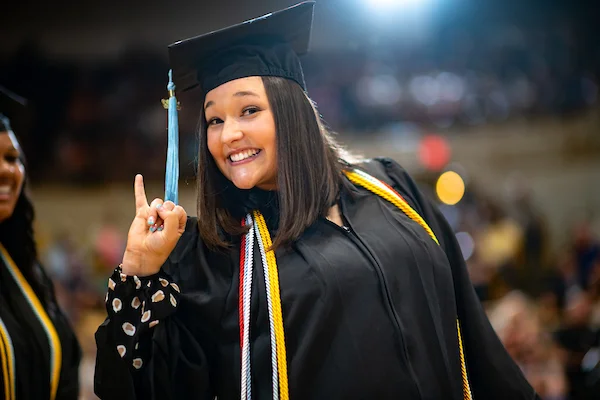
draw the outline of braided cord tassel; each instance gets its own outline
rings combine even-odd
[[[245,258],[246,240],[246,235],[241,236],[240,251],[240,261],[239,268],[240,266],[239,277],[238,306],[238,314],[239,318],[238,321],[239,325],[240,341],[240,355],[242,356],[243,347],[244,327],[244,311],[243,307],[244,291],[243,292],[244,284]],[[241,226],[245,226],[245,220],[242,220]]]
[[[268,279],[272,293],[271,299],[272,303],[275,337],[276,341],[277,365],[279,380],[279,392],[281,400],[289,400],[289,394],[287,368],[287,361],[283,320],[281,302],[278,273],[276,260],[274,252],[271,248],[272,244],[271,238],[264,218],[260,212],[254,210],[254,220],[261,240],[259,240],[261,255],[263,258],[263,265],[265,265],[264,258],[266,258],[266,264],[268,267]]]
[[[251,400],[251,369],[250,346],[250,307],[252,291],[253,263],[254,235],[254,229],[250,229],[243,239],[242,246],[244,250],[240,256],[240,290],[242,293],[240,305],[241,305],[240,321],[241,333],[241,350],[242,354],[241,361],[241,400]],[[251,225],[252,221],[250,215],[247,215],[243,225]]]
[[[165,201],[171,201],[178,205],[178,190],[179,168],[179,132],[178,121],[177,100],[175,94],[175,85],[172,79],[172,69],[169,72],[169,81],[167,87],[169,93],[168,106],[168,142],[165,181]]]
[[[432,239],[439,245],[439,242],[431,229],[419,214],[391,187],[385,183],[359,170],[345,170],[344,173],[351,182],[362,187],[383,198],[396,206],[406,214],[409,218],[423,227]],[[472,400],[472,396],[466,366],[466,361],[464,355],[462,337],[459,320],[456,318],[459,347],[459,353],[461,364],[461,372],[463,388],[463,396],[464,400]]]
[[[461,363],[461,372],[463,388],[463,396],[464,400],[472,400],[472,395],[468,378],[466,367],[466,361],[465,361],[462,337],[460,324],[457,318],[456,324],[457,322],[457,330],[458,336],[460,357]]]
[[[2,368],[4,389],[4,399],[9,400],[15,400],[16,398],[15,384],[16,380],[15,373],[15,363],[13,345],[7,329],[1,318],[0,319],[0,370]]]
[[[272,386],[273,400],[279,400],[279,395],[277,351],[277,345],[276,332],[273,308],[273,296],[271,284],[271,280],[269,278],[269,271],[267,258],[265,249],[268,248],[265,244],[264,233],[260,226],[257,215],[261,215],[256,211],[254,213],[254,227],[256,236],[257,236],[263,269],[263,276],[264,274],[267,301],[269,320],[271,352],[272,376]],[[267,235],[269,235],[267,230]]]
[[[240,260],[239,283],[238,304],[239,328],[240,340],[239,338],[240,350],[240,400],[246,400],[246,374],[244,356],[245,349],[244,346],[244,334],[246,330],[244,322],[244,284],[245,262],[245,249],[247,249],[246,242],[247,242],[246,237],[248,235],[243,235],[241,239],[240,250]],[[245,220],[242,220],[241,226],[245,226]]]
[[[383,182],[378,180],[363,172],[358,170],[354,170],[352,171],[345,171],[346,175],[350,181],[367,189],[385,199],[400,209],[412,220],[422,226],[433,240],[439,245],[439,242],[431,229],[418,213],[393,189]]]
[[[55,400],[57,395],[62,365],[62,346],[56,329],[49,316],[36,294],[3,245],[0,242],[0,253],[2,261],[6,266],[9,273],[13,278],[21,292],[31,307],[40,323],[47,336],[50,347],[50,380],[49,385],[50,391],[49,400]],[[14,354],[11,358],[11,344],[7,329],[0,336],[0,340],[4,341],[5,351],[7,356],[6,363],[14,363]],[[12,390],[12,396],[16,397],[14,383],[10,383]],[[7,371],[10,375],[11,368]],[[9,369],[13,365],[7,365]],[[5,385],[10,384],[5,381]]]

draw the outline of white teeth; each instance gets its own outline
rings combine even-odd
[[[250,150],[246,150],[230,155],[229,157],[232,162],[238,162],[244,160],[257,154],[260,150],[256,149],[252,149]]]
[[[1,186],[0,187],[0,194],[10,194],[11,190],[11,186],[7,185],[3,185]]]

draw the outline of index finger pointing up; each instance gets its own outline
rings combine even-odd
[[[135,178],[134,186],[135,200],[136,210],[145,207],[149,207],[146,196],[144,187],[143,178],[142,174],[137,174]]]

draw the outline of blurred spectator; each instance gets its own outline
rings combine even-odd
[[[577,260],[577,265],[580,281],[583,287],[587,288],[589,284],[594,265],[600,260],[600,243],[597,239],[593,237],[591,227],[588,220],[577,225],[574,230],[574,248]]]
[[[515,197],[514,205],[512,208],[515,217],[523,230],[522,246],[520,250],[521,255],[519,261],[522,265],[523,289],[529,293],[535,295],[539,294],[541,281],[543,277],[546,264],[547,240],[547,236],[544,218],[536,209],[532,199],[531,188],[521,188]]]
[[[96,354],[96,345],[94,339],[94,334],[98,326],[103,322],[105,315],[104,310],[90,310],[83,316],[77,325],[76,329],[82,348],[82,357],[80,371],[80,395],[79,400],[90,400],[97,399],[93,390],[93,382]]]
[[[497,302],[489,313],[490,321],[509,353],[522,369],[526,377],[543,399],[566,399],[568,388],[564,369],[556,349],[550,338],[543,330],[534,306],[530,300],[522,293],[513,291]]]
[[[54,279],[56,293],[59,303],[72,322],[76,324],[84,313],[90,308],[99,305],[100,299],[92,285],[92,278],[84,250],[74,242],[69,234],[62,232],[56,235],[56,239],[47,247],[45,254],[45,267],[48,272]]]
[[[581,291],[568,297],[563,326],[555,334],[556,341],[563,351],[563,361],[565,365],[570,386],[570,395],[572,400],[586,400],[597,399],[600,392],[600,331],[590,326],[592,307],[591,297],[586,293]]]
[[[102,225],[98,227],[93,235],[93,271],[97,287],[100,292],[104,291],[106,285],[105,280],[117,266],[121,263],[126,244],[126,238],[122,231],[114,224],[115,217],[109,209],[105,214],[102,220]]]
[[[482,203],[481,221],[485,223],[476,234],[475,240],[478,244],[479,259],[482,266],[492,271],[489,294],[492,299],[503,295],[507,287],[519,286],[518,256],[522,245],[523,237],[523,227],[505,212],[499,204],[491,199],[488,199]]]

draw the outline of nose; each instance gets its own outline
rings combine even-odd
[[[235,119],[229,118],[223,123],[223,128],[221,134],[221,140],[223,144],[229,144],[233,143],[242,139],[244,135],[238,123]]]
[[[8,162],[4,159],[0,159],[0,176],[5,177],[14,175],[16,168],[16,166],[12,163]]]

